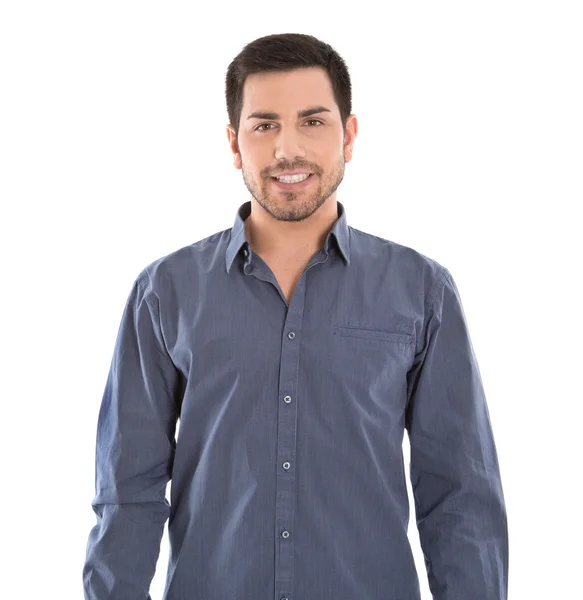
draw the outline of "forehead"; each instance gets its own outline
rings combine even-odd
[[[243,100],[242,115],[244,119],[254,111],[267,110],[296,115],[296,109],[314,105],[323,105],[336,110],[332,87],[327,71],[320,67],[310,67],[308,68],[300,68],[284,72],[269,72],[255,73],[247,76],[243,88]]]

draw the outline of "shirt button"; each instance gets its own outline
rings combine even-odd
[[[246,258],[248,255],[248,250],[246,249],[243,250],[243,254]]]
[[[283,597],[279,600],[288,600],[288,598],[287,597]]]
[[[290,534],[289,533],[287,530],[285,531],[283,531],[281,535],[284,538],[288,538]]]
[[[291,396],[288,395],[284,397],[284,402],[288,403],[288,405],[291,401]]]
[[[284,469],[288,470],[290,467],[290,463],[286,461],[287,462],[284,462],[282,466],[283,466]]]
[[[288,333],[288,337],[289,339],[293,339],[295,338],[295,334],[293,331]]]

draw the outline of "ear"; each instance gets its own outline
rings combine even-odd
[[[352,114],[347,119],[346,131],[344,142],[344,150],[345,162],[349,162],[352,158],[353,154],[353,146],[358,133],[358,121],[356,115]]]
[[[241,169],[241,158],[239,149],[237,141],[237,136],[233,126],[230,124],[226,124],[226,131],[229,143],[230,148],[234,158],[234,165],[236,169]]]

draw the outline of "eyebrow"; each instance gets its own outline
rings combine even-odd
[[[298,110],[297,113],[298,118],[306,117],[322,112],[331,112],[331,110],[323,106],[315,106],[302,110]],[[274,120],[280,119],[282,117],[280,115],[274,112],[261,111],[257,111],[250,114],[246,119],[253,119],[251,118]]]

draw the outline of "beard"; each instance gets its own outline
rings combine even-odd
[[[282,221],[303,221],[312,215],[337,189],[343,179],[345,170],[345,156],[341,155],[323,181],[321,171],[313,169],[312,177],[320,180],[310,182],[306,188],[296,191],[276,189],[271,176],[263,177],[260,185],[246,168],[242,160],[242,170],[243,178],[246,188],[256,201],[275,219]]]

